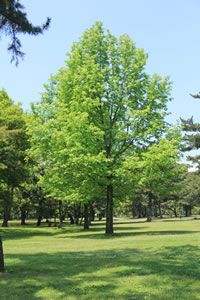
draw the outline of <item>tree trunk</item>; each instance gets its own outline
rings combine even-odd
[[[25,223],[26,217],[26,210],[22,208],[21,209],[21,225],[26,225],[26,221]]]
[[[42,216],[40,215],[39,214],[37,222],[37,226],[40,226],[41,224]]]
[[[174,208],[174,213],[175,217],[178,217],[177,210],[178,209]]]
[[[63,214],[63,204],[61,200],[59,200],[59,223],[58,227],[61,228],[62,228]]]
[[[91,226],[91,222],[94,221],[95,217],[95,213],[92,203],[90,203],[89,206],[90,210],[89,219],[89,223]]]
[[[80,205],[79,204],[77,205],[74,204],[74,214],[75,224],[78,225],[79,224],[80,212]]]
[[[145,205],[144,210],[143,217],[147,217],[147,207]]]
[[[101,221],[104,216],[104,213],[102,212],[100,212],[98,216],[98,220]]]
[[[151,191],[148,195],[149,199],[148,200],[147,215],[147,222],[151,222],[152,220],[152,194]]]
[[[191,216],[191,206],[186,205],[184,206],[185,210],[185,216],[187,217]]]
[[[162,220],[163,217],[161,209],[161,204],[159,199],[158,201],[158,205],[159,215]]]
[[[113,234],[113,185],[111,184],[110,183],[107,187],[107,198],[106,215],[106,234]]]
[[[2,227],[8,227],[8,221],[10,217],[10,207],[6,207],[3,215],[3,220]]]
[[[189,216],[193,215],[192,214],[192,208],[193,207],[189,206]]]
[[[3,220],[2,227],[8,227],[8,221],[10,217],[11,208],[13,200],[13,197],[14,187],[10,187],[9,190],[9,199],[7,199],[7,204],[5,208],[3,216]]]
[[[140,202],[138,205],[138,218],[142,218],[143,217],[142,210],[142,205]]]
[[[3,248],[3,244],[1,236],[0,237],[0,272],[3,272],[4,270],[4,263]]]
[[[89,229],[89,217],[88,208],[88,204],[84,204],[84,228],[85,230]]]
[[[157,205],[154,209],[154,217],[156,217],[157,219],[158,215]]]
[[[70,218],[70,224],[74,224],[74,219],[72,215],[70,214],[72,213],[68,213],[68,217]]]

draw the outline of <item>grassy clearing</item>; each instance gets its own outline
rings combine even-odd
[[[200,299],[200,288],[199,284],[200,274],[200,220],[194,220],[186,218],[181,220],[157,221],[147,224],[144,220],[120,219],[115,220],[115,233],[112,237],[104,235],[104,222],[95,222],[89,231],[84,231],[79,227],[66,225],[63,229],[45,227],[37,228],[32,225],[21,227],[14,223],[8,228],[0,228],[0,233],[3,237],[4,243],[5,263],[7,271],[0,275],[0,299],[14,300],[51,299],[67,299],[71,300],[80,299],[100,300],[109,299],[117,300],[136,299],[169,300]]]

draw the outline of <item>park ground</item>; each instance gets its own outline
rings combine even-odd
[[[94,221],[89,231],[85,231],[79,226],[64,224],[63,228],[48,227],[45,223],[39,228],[32,224],[21,227],[16,221],[11,221],[9,228],[0,228],[0,234],[3,238],[3,242],[6,271],[0,274],[0,300],[28,300],[59,299],[74,300],[78,299],[103,300],[109,299],[118,300],[151,300],[191,300],[200,299],[200,220],[192,218],[155,220],[149,224],[143,219],[138,220],[127,218],[115,219],[115,235],[104,235],[105,227],[104,221]]]

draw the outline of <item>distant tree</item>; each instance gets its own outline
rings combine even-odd
[[[157,202],[161,202],[164,197],[169,196],[170,192],[175,188],[174,182],[177,177],[180,174],[178,173],[179,169],[175,168],[176,163],[178,159],[179,152],[176,146],[170,141],[164,140],[166,139],[161,139],[160,143],[151,147],[143,156],[144,166],[143,176],[140,182],[144,185],[144,189],[148,196],[147,211],[147,221],[151,221],[152,217],[153,199],[157,200]]]
[[[114,188],[119,182],[118,177],[119,171],[126,156],[153,143],[162,134],[166,124],[164,119],[167,113],[167,103],[170,99],[169,95],[171,87],[168,77],[164,79],[157,75],[150,76],[146,74],[145,67],[147,56],[142,49],[137,49],[134,43],[126,34],[117,39],[107,31],[105,32],[102,24],[98,22],[83,34],[82,38],[72,46],[72,50],[67,61],[67,67],[62,69],[51,81],[40,103],[33,108],[33,119],[31,125],[33,150],[39,152],[48,169],[49,182],[57,186],[57,192],[64,197],[69,193],[69,198],[88,201],[99,195],[100,187],[103,186],[106,192],[106,234],[113,234],[113,222]]]
[[[191,214],[192,208],[195,206],[200,206],[200,177],[198,173],[196,172],[187,172],[186,178],[185,179],[183,183],[185,188],[181,190],[180,197],[182,206],[186,216],[190,216]]]
[[[18,62],[18,59],[24,57],[24,53],[21,50],[21,43],[18,37],[18,34],[24,34],[35,35],[42,34],[44,30],[48,29],[50,22],[50,18],[47,18],[46,22],[41,26],[35,26],[30,23],[24,10],[25,7],[21,4],[19,0],[0,0],[0,35],[3,33],[11,37],[11,42],[8,46],[8,51],[10,51],[12,56],[11,61],[15,61],[17,66]]]
[[[183,172],[180,168],[176,168],[176,164],[180,158],[181,138],[180,131],[176,129],[172,131],[167,133],[165,139],[164,137],[160,138],[159,142],[149,147],[146,151],[141,153],[138,157],[134,156],[129,158],[125,163],[130,171],[130,175],[133,174],[134,178],[138,177],[138,183],[133,184],[141,191],[146,195],[146,205],[147,221],[151,221],[153,212],[153,202],[155,202],[159,208],[161,202],[164,197],[168,197],[172,191],[177,189],[177,185],[174,184],[176,178]]]
[[[185,139],[187,142],[187,146],[185,147],[185,151],[188,151],[198,149],[200,148],[200,123],[194,122],[193,117],[190,118],[185,120],[181,118],[182,126],[182,130],[187,133],[185,135]],[[196,99],[200,99],[200,94],[196,94],[198,95],[191,95],[192,97]]]
[[[200,149],[200,123],[196,122],[195,123],[192,116],[191,118],[187,119],[186,120],[181,118],[182,128],[183,132],[185,132],[185,134],[184,138],[186,142],[186,147],[185,145],[184,151],[187,151],[196,150]],[[199,173],[200,169],[200,155],[198,155],[192,156],[190,155],[186,158],[190,161],[196,166],[196,170],[197,168]],[[191,95],[192,97],[196,99],[200,99],[200,92],[199,94],[193,95]]]
[[[185,147],[185,151],[188,151],[198,149],[200,148],[200,123],[195,123],[192,116],[191,118],[190,118],[186,120],[185,120],[181,118],[182,126],[182,130],[186,132],[185,137],[186,142],[187,140],[187,146]]]

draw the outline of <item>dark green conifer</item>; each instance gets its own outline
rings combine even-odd
[[[36,35],[40,34],[49,27],[51,19],[47,18],[46,22],[41,26],[35,26],[31,23],[30,23],[24,10],[25,7],[21,4],[19,0],[1,0],[0,3],[0,37],[2,33],[7,35],[11,38],[11,42],[8,46],[8,51],[12,54],[11,62],[14,61],[18,64],[18,59],[24,57],[24,53],[21,50],[21,43],[17,35],[21,33],[25,34],[26,33],[32,35]]]
[[[193,119],[193,117],[189,118],[190,119],[185,120],[181,118],[182,125],[182,129],[185,133],[185,140],[187,141],[187,145],[184,150],[187,151],[196,150],[200,149],[200,123],[195,123]],[[200,155],[196,155],[198,156],[188,156],[187,158],[195,164],[197,170],[200,170]],[[193,95],[191,94],[192,97],[196,99],[200,99],[200,93],[199,93],[195,95]]]
[[[195,123],[193,119],[193,117],[189,118],[190,119],[185,120],[181,118],[182,126],[182,130],[186,132],[185,137],[185,139],[188,143],[187,148],[186,146],[185,151],[195,150],[200,148],[200,123]],[[200,98],[200,94],[196,94],[198,95],[190,95],[194,98],[198,99]]]

